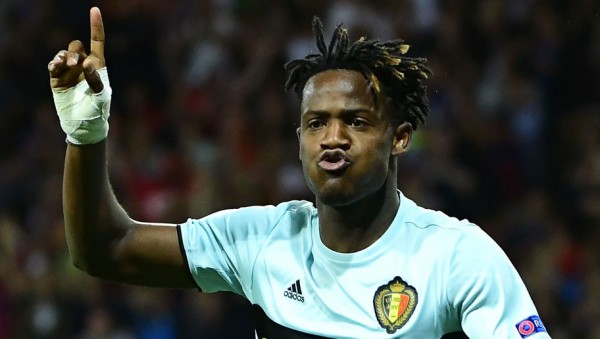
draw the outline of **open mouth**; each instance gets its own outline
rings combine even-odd
[[[345,152],[338,150],[332,151],[325,151],[322,155],[318,163],[318,167],[323,170],[330,173],[339,173],[344,171],[350,166],[351,162],[348,158]]]

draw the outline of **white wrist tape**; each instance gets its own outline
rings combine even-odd
[[[108,121],[110,113],[110,107],[112,90],[108,78],[107,67],[96,70],[99,74],[104,87],[102,91],[98,93],[94,93],[89,86],[86,80],[81,81],[77,85],[65,90],[53,90],[53,96],[55,105],[62,129],[66,133],[68,142],[79,145],[89,144],[93,144],[103,140],[107,137],[109,128]]]

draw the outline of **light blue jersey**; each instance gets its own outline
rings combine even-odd
[[[292,201],[273,206],[260,206],[221,211],[198,220],[190,220],[180,226],[181,245],[193,278],[203,292],[232,291],[248,299],[265,317],[265,324],[257,324],[259,338],[400,338],[458,338],[463,331],[469,338],[549,338],[523,282],[505,254],[495,242],[476,225],[418,206],[400,193],[400,206],[390,227],[378,240],[366,249],[353,253],[337,253],[326,247],[320,240],[318,214],[311,202]]]

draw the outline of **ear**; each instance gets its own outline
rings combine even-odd
[[[299,158],[302,162],[301,141],[300,143],[301,138],[301,129],[299,126],[296,130],[296,134],[298,139],[299,149]]]
[[[392,156],[397,156],[407,152],[409,149],[413,130],[412,126],[409,122],[405,122],[396,127],[394,131],[394,136],[392,148],[391,153]]]

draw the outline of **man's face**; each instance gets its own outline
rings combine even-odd
[[[304,88],[301,109],[301,126],[297,129],[300,145],[300,158],[302,162],[304,174],[310,189],[321,203],[333,206],[342,206],[350,204],[368,196],[381,188],[389,175],[394,139],[393,129],[390,122],[391,118],[382,100],[376,104],[368,83],[364,76],[357,71],[341,70],[329,70],[317,74],[308,80]]]

